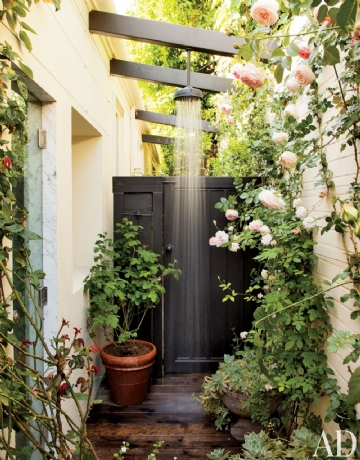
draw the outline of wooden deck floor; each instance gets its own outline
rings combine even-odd
[[[172,460],[175,456],[178,460],[186,459],[199,460],[207,459],[206,455],[216,448],[222,448],[232,453],[240,452],[241,443],[233,438],[229,431],[217,431],[212,421],[203,412],[199,403],[191,398],[192,393],[199,392],[204,376],[203,374],[170,375],[162,379],[154,379],[147,398],[141,405],[129,407],[117,406],[111,403],[106,383],[102,385],[98,397],[104,402],[93,407],[87,424],[89,437],[93,443],[101,460],[114,460],[113,454],[119,451],[123,441],[129,442],[131,446],[125,457],[131,460],[145,460],[151,451],[153,444],[158,441],[164,441],[163,447],[157,455],[158,459]]]

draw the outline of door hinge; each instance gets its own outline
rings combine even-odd
[[[42,307],[46,305],[47,305],[48,297],[48,288],[44,286],[39,288],[39,306]]]

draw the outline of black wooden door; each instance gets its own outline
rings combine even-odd
[[[186,187],[179,186],[172,178],[136,177],[117,177],[113,179],[114,201],[114,223],[120,221],[122,217],[126,216],[143,226],[144,230],[140,236],[141,240],[156,252],[162,255],[164,264],[177,260],[177,266],[184,270],[178,282],[168,276],[165,280],[166,291],[162,305],[155,309],[140,333],[140,337],[154,342],[158,350],[156,366],[156,374],[160,376],[162,372],[213,372],[225,353],[230,353],[232,348],[233,331],[238,333],[251,328],[254,306],[244,301],[242,296],[237,296],[234,302],[221,302],[224,294],[219,287],[219,279],[230,283],[237,292],[244,293],[250,281],[250,272],[254,264],[251,254],[242,252],[234,253],[222,248],[217,248],[209,245],[209,238],[217,232],[213,222],[215,220],[219,229],[223,228],[227,222],[223,214],[213,207],[222,198],[235,194],[232,178],[205,178],[205,185],[201,191],[205,208],[197,244],[203,245],[201,268],[196,280],[199,291],[194,306],[191,296],[193,280],[189,280],[189,274],[183,267],[188,266],[184,260],[185,249],[190,242],[186,240],[187,228],[191,224],[184,208],[179,223],[174,220],[176,198],[187,192]],[[164,250],[170,245],[171,252]]]

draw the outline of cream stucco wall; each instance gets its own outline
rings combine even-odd
[[[326,224],[324,218],[333,211],[331,195],[322,200],[319,197],[319,193],[327,190],[323,187],[314,187],[319,178],[314,176],[318,175],[319,168],[313,168],[304,171],[302,198],[307,209],[313,209],[310,214],[317,219],[318,229],[314,233],[316,242],[315,251],[319,258],[315,268],[315,277],[330,281],[338,274],[343,272],[347,265],[340,234],[332,230],[321,235],[321,230]],[[331,190],[331,194],[338,195],[342,199],[346,199],[350,183],[354,180],[355,166],[354,151],[349,147],[341,152],[341,139],[326,148],[326,154],[330,169],[333,173],[333,180],[336,186]],[[340,297],[349,292],[351,284],[332,289],[328,294],[334,298],[334,308],[328,310],[334,330],[349,331],[353,333],[360,333],[360,320],[351,320],[350,315],[353,310],[352,301],[348,300],[345,304],[340,301]],[[350,350],[346,349],[334,354],[328,354],[329,365],[334,371],[342,392],[347,393],[350,374],[348,366],[342,364],[344,358],[349,354]],[[320,95],[326,88],[335,86],[335,76],[333,67],[324,67],[324,71],[318,79]],[[307,114],[308,110],[306,93],[300,99],[297,107],[299,120]],[[337,109],[333,108],[324,114],[323,125],[331,121]],[[323,398],[317,410],[324,421],[327,401]],[[340,428],[334,423],[324,424],[326,429],[335,436],[334,430]],[[350,367],[353,371],[357,364],[351,363]]]
[[[42,128],[47,130],[47,148],[43,150],[43,214],[44,248],[43,265],[47,276],[44,283],[49,289],[49,301],[44,310],[44,334],[49,339],[55,335],[63,317],[70,322],[72,332],[74,327],[81,328],[83,337],[87,341],[86,320],[87,299],[84,295],[82,281],[88,272],[92,262],[93,247],[96,235],[102,231],[112,232],[113,218],[112,175],[131,175],[135,168],[143,173],[154,150],[147,147],[145,152],[141,139],[141,133],[149,130],[146,124],[135,120],[135,109],[143,108],[139,90],[135,81],[111,77],[109,73],[109,60],[113,57],[128,59],[124,42],[90,34],[88,27],[88,12],[93,9],[115,12],[112,0],[64,0],[58,13],[51,4],[40,2],[32,7],[25,21],[38,33],[31,36],[33,50],[30,54],[17,40],[8,28],[0,24],[0,35],[23,57],[23,62],[33,70],[34,80],[55,102],[42,105]]]

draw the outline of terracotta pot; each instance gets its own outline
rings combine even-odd
[[[101,350],[101,358],[106,370],[107,379],[110,389],[111,400],[114,404],[128,406],[140,404],[145,400],[147,393],[151,373],[151,369],[155,359],[156,353],[156,348],[152,343],[139,340],[134,340],[134,342],[147,346],[149,349],[149,353],[140,356],[128,357],[122,357],[112,356],[106,353],[106,349],[114,345],[112,343],[106,344]]]
[[[251,405],[247,407],[243,408],[243,404],[250,396],[239,393],[233,392],[226,390],[222,397],[222,401],[227,408],[233,413],[245,418],[251,418]],[[282,394],[278,393],[276,396],[265,398],[265,402],[269,409],[269,415],[273,414],[279,407],[281,403],[282,398]]]

